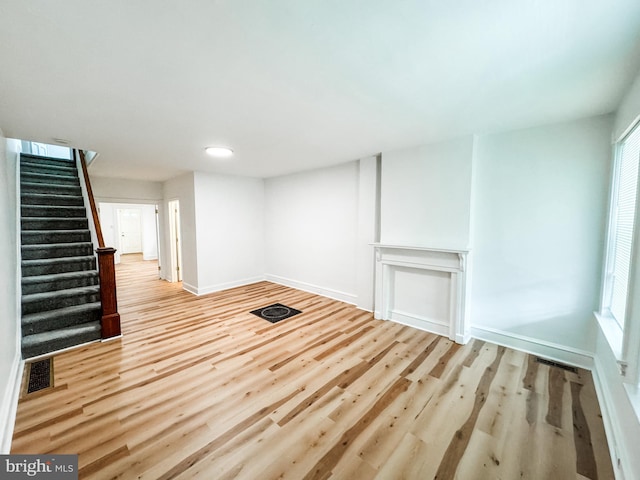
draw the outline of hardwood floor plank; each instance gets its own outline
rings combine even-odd
[[[285,403],[299,392],[296,390],[288,395],[279,399],[267,406],[262,408],[214,439],[206,445],[190,455],[181,461],[159,478],[159,480],[167,480],[175,477],[201,460],[214,451],[220,446],[231,440],[248,428],[263,419],[265,415],[276,409],[280,405]]]
[[[505,347],[498,347],[495,359],[491,365],[486,368],[475,392],[475,399],[472,411],[462,427],[457,430],[448,447],[441,461],[436,474],[436,478],[453,478],[461,459],[464,454],[474,429],[477,420],[481,410],[485,406],[491,385],[496,375],[499,366],[505,351]]]
[[[585,417],[580,399],[580,392],[583,386],[575,382],[571,382],[571,389],[573,416],[574,436],[574,440],[576,448],[577,460],[576,470],[578,474],[585,476],[587,478],[598,479],[598,474],[591,441],[591,435],[588,424]]]
[[[338,441],[311,469],[303,479],[313,479],[326,478],[326,474],[335,467],[356,437],[366,429],[369,425],[398,395],[407,390],[410,384],[409,380],[402,378],[394,383],[379,399],[375,404],[358,419],[358,421],[345,431]]]
[[[117,267],[118,291],[123,337],[110,342],[87,345],[54,356],[54,388],[20,398],[12,447],[14,453],[78,453],[80,479],[295,479],[305,478],[358,479],[540,479],[552,478],[613,479],[613,472],[593,382],[589,371],[570,372],[536,362],[536,357],[475,339],[463,347],[446,338],[395,323],[378,320],[351,305],[268,282],[262,282],[195,297],[176,285],[159,280],[155,263],[128,259]],[[249,312],[274,303],[283,303],[303,312],[273,325]]]
[[[549,397],[548,407],[546,419],[547,423],[556,427],[562,428],[562,409],[565,387],[564,383],[566,382],[562,371],[558,368],[551,368],[550,370],[548,387]]]
[[[613,478],[612,466],[608,450],[599,446],[607,445],[605,432],[602,427],[602,417],[599,407],[591,373],[580,368],[579,373],[584,386],[580,392],[580,400],[583,407],[583,412],[587,421],[591,435],[591,444],[598,471],[598,478],[602,479]]]

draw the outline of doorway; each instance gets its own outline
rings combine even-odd
[[[179,200],[175,199],[168,202],[170,245],[169,245],[171,265],[169,279],[172,282],[178,282],[182,281],[182,263],[181,246],[180,223],[180,215]]]
[[[142,260],[158,262],[159,268],[159,247],[157,207],[155,204],[141,204],[121,203],[99,202],[99,209],[100,221],[106,246],[112,247],[116,249],[114,260],[116,264],[121,263],[121,255],[138,255]]]

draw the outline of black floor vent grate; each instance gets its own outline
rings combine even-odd
[[[550,366],[555,367],[557,367],[570,372],[575,373],[577,374],[578,372],[577,368],[560,363],[545,359],[538,357],[537,358],[537,362],[540,363]]]
[[[45,389],[53,386],[53,358],[48,358],[43,360],[32,362],[28,364],[29,368],[28,375],[28,382],[27,393],[31,393]]]
[[[272,323],[275,323],[301,313],[302,312],[293,308],[278,303],[249,312],[259,317]]]

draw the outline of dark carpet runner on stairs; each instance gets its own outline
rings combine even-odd
[[[25,359],[99,339],[101,335],[100,318],[101,311],[98,275],[84,203],[75,162],[68,160],[22,154],[20,163],[21,175],[22,301],[22,352]]]

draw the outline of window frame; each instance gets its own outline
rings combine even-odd
[[[615,265],[615,257],[617,225],[617,210],[616,206],[618,190],[620,182],[623,143],[634,133],[640,135],[640,117],[638,117],[613,144],[613,159],[609,182],[610,189],[605,248],[604,252],[600,306],[596,316],[602,330],[618,362],[620,374],[624,377],[624,382],[634,386],[640,386],[640,270],[635,259],[640,259],[640,242],[638,237],[640,228],[640,167],[638,173],[638,183],[636,187],[636,208],[633,228],[628,280],[625,318],[622,326],[613,316],[610,311],[613,289],[613,276]]]

